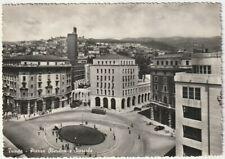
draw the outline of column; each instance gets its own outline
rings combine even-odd
[[[55,101],[51,100],[51,109],[54,109],[54,102]]]
[[[34,101],[34,112],[36,115],[37,111],[37,101]]]
[[[153,106],[150,107],[151,120],[154,120],[154,115]]]
[[[47,101],[43,100],[43,106],[42,111],[45,112],[46,110],[46,102]]]
[[[28,101],[27,110],[27,114],[30,115],[30,101]]]
[[[62,102],[63,101],[59,100],[59,108],[63,107],[62,106]]]
[[[172,118],[171,111],[169,111],[168,121],[169,125],[169,127],[172,127]]]
[[[21,112],[18,100],[16,103],[16,106],[17,114],[20,114]]]

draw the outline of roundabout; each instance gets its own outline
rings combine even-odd
[[[24,150],[26,156],[31,157],[85,157],[93,157],[97,156],[102,157],[128,156],[132,157],[153,156],[162,156],[175,146],[174,139],[173,137],[158,134],[154,130],[154,126],[150,125],[147,126],[145,121],[141,115],[135,112],[121,113],[121,114],[114,112],[107,111],[107,115],[100,115],[91,113],[91,110],[85,109],[77,109],[75,110],[67,111],[51,114],[30,120],[17,122],[11,121],[4,122],[4,127],[3,132],[6,137],[21,149]],[[35,152],[26,151],[32,148]],[[58,129],[55,129],[56,125]],[[42,130],[39,130],[41,126]]]
[[[70,126],[65,126],[58,130],[59,138],[62,139],[63,139],[71,143],[73,143],[76,145],[80,145],[78,146],[85,145],[96,145],[101,143],[105,140],[106,134],[104,134],[97,129],[98,128],[93,128],[81,125],[68,125]]]

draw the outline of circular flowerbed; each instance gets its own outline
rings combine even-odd
[[[63,127],[62,128],[58,130],[60,138],[72,143],[76,144],[77,145],[95,145],[101,143],[105,140],[105,134],[104,134],[98,130],[94,128],[89,127],[81,125],[72,125]]]

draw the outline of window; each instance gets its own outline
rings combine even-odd
[[[114,90],[112,90],[112,96],[114,96]]]
[[[23,76],[23,81],[26,81],[26,76]]]
[[[183,125],[183,133],[184,137],[198,141],[202,141],[202,138],[201,129],[191,127]]]
[[[208,74],[211,74],[211,66],[208,66]]]
[[[99,94],[99,90],[97,88],[97,94]]]
[[[168,65],[168,61],[166,61],[166,65]]]
[[[97,69],[97,73],[99,73],[99,69]]]
[[[154,85],[154,89],[157,90],[158,90],[158,85]]]
[[[31,90],[33,88],[33,84],[31,84]]]
[[[157,65],[159,65],[159,61],[157,61]]]
[[[99,76],[97,76],[97,80],[99,80]]]
[[[97,81],[97,87],[99,87],[99,83]]]
[[[207,74],[207,66],[203,66],[204,74]]]
[[[183,116],[186,118],[197,120],[201,121],[201,108],[196,108],[187,106],[183,106]]]
[[[105,69],[105,73],[108,73],[106,71],[108,70]]]
[[[108,80],[110,80],[110,76],[108,76]]]
[[[170,64],[173,65],[173,61],[170,61]]]
[[[156,76],[154,76],[154,82],[158,82],[158,77]]]
[[[175,61],[175,65],[178,65],[178,61]]]
[[[184,156],[202,156],[202,151],[198,149],[184,145],[183,146]]]
[[[183,98],[187,98],[191,99],[200,100],[201,98],[200,88],[187,87],[183,87]]]
[[[167,92],[167,85],[164,85],[163,87],[163,91],[166,92]]]
[[[110,69],[108,69],[109,75],[110,73]]]
[[[105,82],[107,80],[107,76],[105,76],[104,78]]]
[[[189,65],[189,61],[186,61],[186,65]]]
[[[101,68],[101,73],[103,73],[103,70]]]
[[[161,61],[161,65],[164,65],[164,61]]]
[[[187,87],[183,87],[183,98],[188,98],[188,96]]]
[[[49,65],[49,62],[47,62],[47,65]]]
[[[195,88],[195,98],[196,100],[200,100],[201,98],[200,88]]]
[[[190,87],[189,90],[189,99],[194,99],[194,88]]]
[[[112,73],[114,74],[114,69],[112,69]]]
[[[33,76],[31,76],[31,81],[33,81]]]

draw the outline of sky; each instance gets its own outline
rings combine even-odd
[[[159,4],[152,4],[74,4],[67,5],[63,4],[58,5],[54,4],[43,5],[39,4],[32,5],[28,4],[24,5],[3,5],[3,41],[16,41],[31,40],[48,39],[52,37],[64,36],[73,31],[73,26],[77,27],[78,36],[84,36],[87,38],[112,38],[119,39],[126,38],[149,37],[171,37],[175,36],[190,37],[202,37],[221,36],[221,20],[220,14],[221,6],[217,3],[171,3],[167,4],[163,3]]]

